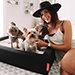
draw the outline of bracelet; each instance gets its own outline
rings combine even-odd
[[[51,45],[51,43],[49,43],[48,46],[49,48]]]

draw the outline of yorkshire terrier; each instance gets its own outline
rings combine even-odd
[[[36,26],[35,29],[39,32],[38,37],[39,39],[44,41],[48,43],[48,41],[49,40],[45,39],[45,36],[49,33],[47,27],[47,25],[42,24],[44,23],[38,23],[40,24]],[[41,51],[46,47],[37,47],[39,51]]]
[[[7,31],[9,35],[9,37],[11,41],[11,48],[13,48],[13,43],[16,42],[16,48],[19,48],[18,42],[19,44],[18,37],[18,36],[23,34],[21,30],[19,30],[19,29],[14,22],[11,22],[11,24]]]
[[[44,41],[45,34],[46,35],[49,33],[47,27],[48,26],[41,23],[35,27],[36,29],[39,33],[38,37],[40,37],[38,38]]]
[[[38,40],[38,31],[37,31],[33,28],[31,29],[23,28],[24,34],[25,32],[25,37],[26,39],[22,45],[22,49],[25,49],[25,51],[33,52],[36,53],[37,47],[36,43]]]

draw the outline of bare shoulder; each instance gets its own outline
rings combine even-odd
[[[64,20],[63,27],[71,27],[71,22],[68,20]]]
[[[70,24],[72,23],[68,20],[64,20],[64,23],[66,24]]]

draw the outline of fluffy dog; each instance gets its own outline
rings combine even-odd
[[[25,51],[33,52],[36,53],[37,47],[36,42],[38,39],[38,33],[35,29],[31,29],[23,28],[24,34],[25,32],[25,37],[26,39],[22,45],[22,49],[25,49]]]
[[[45,25],[41,23],[35,27],[36,29],[39,33],[39,39],[43,40],[44,42],[44,39],[45,35],[49,33],[47,27],[47,25]]]
[[[18,40],[18,35],[22,35],[23,34],[18,28],[14,22],[11,22],[11,24],[7,31],[9,35],[9,37],[11,41],[11,48],[13,48],[13,43],[16,42],[16,48],[19,48],[18,43],[19,43]]]

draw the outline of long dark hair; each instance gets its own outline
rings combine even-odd
[[[47,10],[50,12],[51,16],[51,21],[55,29],[57,22],[57,20],[59,20],[57,12],[54,11],[53,8],[48,8]],[[45,25],[49,24],[48,23],[42,19],[44,22]],[[42,16],[40,17],[42,18]]]

